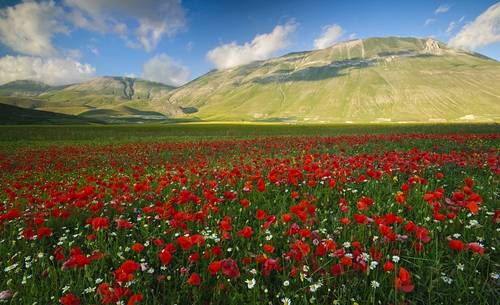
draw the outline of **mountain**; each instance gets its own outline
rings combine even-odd
[[[71,124],[76,125],[99,124],[103,124],[103,121],[77,116],[49,112],[23,108],[0,103],[0,125],[8,125],[31,124],[47,124],[62,125]]]
[[[31,81],[17,81],[5,84],[0,87],[0,103],[26,108],[102,119],[117,118],[161,119],[165,118],[163,114],[156,111],[151,104],[153,100],[164,98],[174,87],[154,82],[138,79],[123,77],[101,77],[85,82],[71,85],[56,87],[49,86],[42,83]]]
[[[178,88],[143,80],[125,77],[102,77],[76,84],[56,87],[33,81],[16,81],[0,86],[0,103],[31,109],[73,115],[116,123],[151,122],[187,120],[220,121],[245,121],[335,123],[408,122],[500,122],[500,62],[476,53],[454,49],[442,42],[432,39],[387,37],[351,40],[339,43],[324,49],[295,53],[222,70],[214,70]]]
[[[202,120],[316,122],[356,123],[379,122],[434,122],[457,121],[500,121],[500,63],[479,54],[454,49],[434,39],[388,37],[351,40],[323,49],[305,52],[291,53],[283,56],[223,70],[213,71],[171,92],[157,108],[160,112],[167,113],[173,109],[189,109],[191,114],[169,113],[183,117],[196,117]]]

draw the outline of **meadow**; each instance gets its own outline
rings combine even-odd
[[[272,304],[497,304],[500,294],[499,248],[500,214],[500,130],[498,125],[347,125],[293,126],[266,124],[177,124],[149,126],[21,126],[0,128],[0,289],[0,303],[13,304]]]

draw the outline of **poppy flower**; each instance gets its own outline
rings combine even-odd
[[[448,241],[448,244],[451,249],[457,251],[463,251],[465,247],[464,243],[462,241],[458,240],[453,240],[453,239]]]
[[[171,253],[169,252],[167,248],[166,248],[159,252],[158,256],[160,259],[163,265],[168,265],[170,261],[171,261],[173,257]]]
[[[128,305],[133,305],[138,303],[145,297],[141,294],[136,294],[132,296],[131,296],[127,304]]]
[[[395,288],[402,291],[406,293],[410,293],[414,289],[414,285],[411,279],[410,273],[404,268],[400,267],[399,271],[399,275],[396,277],[395,282]]]
[[[136,243],[130,248],[134,251],[138,253],[142,252],[144,250],[144,246],[143,245],[139,243]]]
[[[208,269],[211,275],[216,275],[217,272],[221,269],[222,265],[221,261],[213,261],[209,264]]]
[[[264,244],[263,246],[263,250],[268,253],[270,253],[270,254],[274,252],[275,249],[272,245],[268,244]]]
[[[109,219],[106,217],[95,217],[97,218],[93,218],[91,222],[92,228],[95,231],[107,229],[109,228]]]
[[[60,303],[61,303],[64,305],[79,305],[80,303],[80,299],[74,296],[74,295],[70,293],[64,296],[59,299]]]
[[[392,262],[388,261],[384,263],[383,267],[384,271],[389,272],[394,270],[394,264]]]
[[[238,232],[238,235],[243,237],[247,239],[249,239],[252,235],[254,233],[251,227],[247,226],[246,227]]]
[[[186,251],[190,250],[193,244],[190,238],[189,237],[181,236],[177,238],[177,242],[181,248],[182,250]]]
[[[201,278],[199,274],[197,273],[192,273],[188,279],[187,282],[189,285],[195,286],[199,286],[201,282]]]
[[[228,277],[231,278],[239,277],[240,275],[240,273],[237,262],[231,258],[226,258],[228,259],[223,260],[221,264],[222,273]]]
[[[480,243],[474,242],[472,242],[467,244],[467,249],[471,251],[479,254],[482,255],[484,254],[484,247],[479,244]]]

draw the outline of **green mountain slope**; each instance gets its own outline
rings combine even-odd
[[[161,111],[182,117],[197,117],[204,120],[228,120],[322,122],[415,122],[464,121],[500,121],[500,63],[478,54],[451,49],[443,43],[432,39],[403,38],[390,37],[347,41],[325,49],[289,54],[276,58],[209,73],[175,90],[156,107]],[[175,106],[192,109],[191,114],[180,114]]]

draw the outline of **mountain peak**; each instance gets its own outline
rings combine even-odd
[[[456,121],[467,120],[472,117],[476,120],[492,120],[500,111],[500,88],[496,85],[500,80],[500,64],[481,55],[452,48],[433,38],[395,37],[375,37],[341,42],[327,48],[303,52],[298,52],[207,74],[173,91],[168,99],[168,104],[197,109],[193,116],[208,120],[263,120],[299,122],[338,122],[429,121]]]

